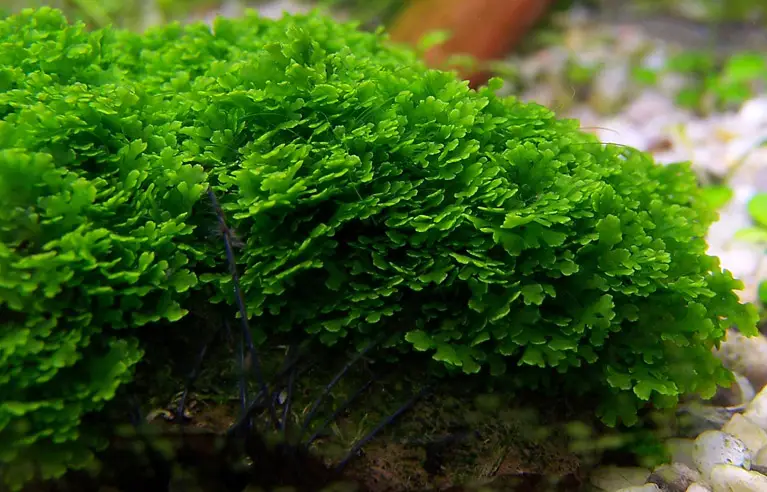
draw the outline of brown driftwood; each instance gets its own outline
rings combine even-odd
[[[394,42],[416,45],[425,34],[438,30],[450,31],[452,37],[446,42],[430,48],[426,54],[426,61],[434,68],[452,68],[457,69],[461,77],[470,81],[473,88],[486,82],[491,74],[486,70],[474,70],[458,67],[450,67],[445,64],[452,55],[469,55],[479,62],[491,61],[500,58],[516,46],[523,37],[546,12],[552,4],[552,0],[412,0],[391,26],[390,35]]]

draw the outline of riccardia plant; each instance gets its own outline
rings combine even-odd
[[[3,478],[17,484],[33,476],[57,477],[68,467],[86,467],[99,443],[82,421],[112,398],[143,354],[136,329],[151,323],[164,330],[181,329],[191,293],[213,286],[217,301],[233,302],[224,249],[210,238],[209,186],[218,196],[229,223],[244,244],[237,254],[244,298],[259,344],[279,335],[315,336],[325,344],[360,346],[385,333],[390,355],[420,352],[450,369],[528,387],[569,388],[595,395],[601,417],[609,424],[634,422],[638,408],[672,406],[683,393],[709,393],[732,377],[710,353],[730,325],[754,334],[756,315],[732,292],[742,286],[706,254],[705,233],[715,214],[703,199],[688,164],[657,166],[648,154],[605,144],[543,107],[496,96],[497,81],[476,92],[450,74],[429,69],[410,51],[389,45],[383,33],[370,34],[315,14],[272,21],[255,16],[188,26],[169,25],[138,34],[109,28],[90,32],[81,24],[70,25],[57,10],[27,10],[0,22],[0,448]]]

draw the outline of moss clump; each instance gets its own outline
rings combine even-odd
[[[168,25],[141,35],[110,29],[87,32],[81,24],[69,25],[57,10],[29,10],[0,22],[0,252],[0,436],[4,478],[18,484],[34,474],[50,478],[90,462],[81,419],[108,401],[142,355],[134,329],[153,323],[160,329],[182,329],[190,292],[213,285],[217,301],[231,302],[231,281],[220,242],[210,237],[211,216],[204,191],[211,185],[244,245],[238,256],[247,306],[261,344],[280,335],[315,336],[328,345],[362,345],[383,334],[391,355],[423,351],[447,372],[490,373],[505,386],[568,388],[595,395],[604,421],[632,423],[642,405],[669,406],[688,391],[708,393],[731,377],[710,353],[732,323],[753,334],[756,315],[732,293],[741,286],[708,255],[703,237],[715,214],[705,205],[688,165],[657,166],[647,154],[600,143],[543,107],[495,96],[496,82],[476,93],[447,73],[427,69],[411,52],[390,47],[381,34],[367,34],[316,15],[265,20],[251,14],[240,20],[218,20],[213,27]]]

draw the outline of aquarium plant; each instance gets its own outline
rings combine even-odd
[[[732,378],[710,352],[733,323],[745,334],[755,333],[756,314],[733,293],[743,286],[706,253],[705,232],[716,215],[702,195],[688,164],[657,165],[647,153],[605,144],[544,107],[497,96],[498,80],[475,92],[451,73],[428,69],[411,50],[392,46],[381,32],[367,33],[317,14],[268,20],[251,13],[238,20],[217,19],[213,26],[168,24],[140,34],[111,28],[88,30],[83,23],[69,23],[58,10],[25,10],[0,22],[0,434],[0,474],[11,486],[93,465],[93,452],[105,446],[91,419],[130,379],[144,347],[139,328],[184,331],[192,294],[233,305],[232,282],[207,193],[213,193],[241,243],[237,256],[243,296],[258,345],[282,336],[313,337],[326,346],[360,347],[384,336],[387,357],[430,358],[444,378],[458,371],[497,382],[496,391],[538,387],[542,392],[567,389],[592,396],[605,423],[632,423],[645,406],[669,407],[687,392],[709,395]]]

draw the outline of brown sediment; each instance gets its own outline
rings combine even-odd
[[[442,394],[425,400],[419,404],[397,424],[397,431],[385,433],[365,447],[364,454],[356,458],[346,471],[345,476],[361,485],[361,489],[373,492],[402,492],[414,490],[455,491],[485,490],[523,491],[571,491],[579,489],[582,464],[577,456],[571,452],[564,433],[551,432],[556,423],[539,420],[540,415],[533,409],[514,409],[508,400],[499,400],[499,407],[490,411],[480,410],[470,398],[455,398]],[[545,436],[538,436],[536,431],[546,429]]]

